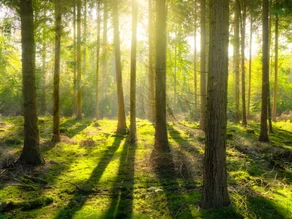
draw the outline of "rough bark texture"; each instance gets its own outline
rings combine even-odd
[[[30,165],[34,165],[43,164],[44,160],[40,152],[39,143],[39,136],[38,121],[36,105],[36,95],[35,72],[35,51],[34,32],[33,15],[32,0],[20,0],[20,7],[21,29],[22,55],[23,96],[24,98],[24,146],[18,162],[23,163]]]
[[[96,56],[96,90],[95,107],[95,117],[98,121],[99,117],[99,75],[100,57],[100,26],[101,22],[100,11],[100,4],[101,4],[100,0],[98,1],[97,14],[97,41]]]
[[[60,70],[60,50],[61,30],[61,0],[55,0],[55,59],[54,80],[54,85],[53,98],[54,102],[53,113],[53,130],[52,143],[56,144],[54,143],[60,142],[60,97],[59,90]]]
[[[200,21],[201,29],[201,52],[200,56],[201,60],[201,67],[200,72],[201,70],[200,87],[201,100],[200,111],[200,130],[201,128],[204,132],[205,131],[206,125],[206,98],[207,100],[206,91],[207,72],[207,68],[206,66],[207,62],[206,43],[206,0],[202,0],[200,1],[201,5],[201,23]]]
[[[148,112],[149,116],[148,117],[150,121],[154,122],[155,120],[155,73],[154,54],[154,29],[153,24],[154,20],[153,5],[153,0],[149,0],[149,7],[148,11],[149,15],[149,21],[148,19],[149,24],[147,25],[149,25],[148,29],[149,33],[148,39],[149,43],[149,114]]]
[[[81,76],[81,0],[77,0],[77,79],[76,83],[77,95],[77,110],[76,119],[82,119],[82,95]]]
[[[115,1],[112,6],[113,8],[113,17],[114,37],[114,45],[115,55],[116,75],[117,92],[118,100],[118,119],[117,132],[122,132],[126,131],[126,122],[124,104],[124,97],[122,83],[121,61],[120,46],[119,22],[118,17],[118,5]]]
[[[156,2],[156,30],[159,30],[159,34],[156,34],[156,67],[156,113],[155,136],[155,150],[159,153],[165,153],[169,152],[168,138],[167,135],[166,112],[166,9],[165,0],[160,0]]]
[[[235,103],[236,107],[235,114],[235,122],[238,123],[240,122],[240,109],[239,111],[240,103],[240,58],[240,39],[239,32],[240,26],[239,22],[240,6],[239,0],[236,0],[235,2],[235,6],[234,25],[234,58],[235,78]]]
[[[202,207],[206,209],[213,208],[217,208],[229,205],[230,203],[227,187],[226,153],[226,147],[227,103],[227,89],[228,67],[228,49],[229,27],[229,0],[210,0],[209,8],[210,24],[210,41],[209,50],[208,81],[207,117],[206,136],[206,142],[204,164]]]
[[[260,132],[259,141],[265,142],[269,142],[268,133],[267,121],[268,109],[268,105],[269,83],[269,32],[268,23],[269,5],[269,1],[267,0],[263,0],[263,18],[262,22],[263,30],[263,40],[262,51],[263,55],[262,62],[262,96],[261,117],[261,121]]]
[[[136,132],[136,57],[137,37],[137,29],[138,11],[138,7],[137,0],[132,0],[132,32],[131,53],[131,69],[130,98],[130,127],[129,142],[131,143],[135,143],[137,139]]]
[[[246,16],[246,1],[244,0],[242,2],[242,7],[241,26],[241,66],[242,70],[241,74],[242,78],[241,77],[242,93],[242,125],[245,126],[247,125],[246,110],[246,103],[245,84],[245,40]]]
[[[272,118],[276,123],[277,111],[277,101],[278,83],[278,50],[279,26],[279,18],[278,13],[276,13],[275,22],[275,59],[274,63],[275,67],[274,67],[275,72],[274,85],[274,91],[273,108]],[[278,0],[276,0],[276,5],[278,8]]]

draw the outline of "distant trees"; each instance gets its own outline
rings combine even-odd
[[[39,136],[38,121],[36,105],[35,63],[35,51],[34,30],[33,13],[32,0],[20,0],[20,7],[21,29],[22,55],[22,70],[23,82],[24,112],[24,146],[20,157],[18,162],[30,165],[34,165],[43,164],[44,160],[40,152],[39,143]]]
[[[226,206],[230,204],[227,187],[226,153],[226,145],[227,107],[227,89],[228,67],[228,50],[229,28],[229,0],[210,0],[209,4],[210,34],[209,56],[208,71],[208,91],[206,119],[207,123],[206,130],[206,140],[204,162],[203,185],[202,207],[207,209],[210,208],[216,208]]]

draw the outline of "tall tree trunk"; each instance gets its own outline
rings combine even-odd
[[[36,94],[35,71],[35,49],[34,32],[33,13],[32,0],[20,0],[20,7],[21,29],[22,55],[22,66],[24,107],[24,146],[20,157],[18,162],[30,165],[34,165],[43,164],[44,160],[40,152],[39,143],[39,136],[38,121],[36,105]]]
[[[242,125],[245,126],[247,125],[246,112],[246,103],[245,84],[245,40],[246,16],[246,0],[243,0],[242,3],[242,8],[241,33],[241,52],[242,52],[241,56],[242,78],[241,77],[242,81]]]
[[[99,75],[100,57],[100,26],[101,22],[100,11],[101,0],[98,0],[97,13],[97,50],[96,70],[96,92],[95,109],[95,117],[97,121],[99,118]]]
[[[248,79],[249,77],[248,88],[248,102],[247,113],[247,117],[250,118],[250,112],[251,96],[251,82],[252,66],[252,39],[253,33],[252,29],[253,21],[252,12],[249,13],[251,13],[250,16],[250,37],[249,54],[249,74]]]
[[[124,99],[122,81],[121,63],[120,44],[119,24],[118,15],[118,5],[115,1],[112,5],[113,7],[113,17],[114,37],[114,43],[115,55],[116,75],[117,90],[118,102],[118,119],[117,132],[122,132],[126,131],[126,120],[125,116]]]
[[[239,19],[240,15],[240,4],[239,0],[236,0],[235,2],[235,6],[234,25],[234,58],[235,78],[235,104],[236,108],[235,115],[235,122],[238,123],[240,122],[240,108],[239,110],[240,104],[240,38],[239,34],[240,30],[240,23]]]
[[[149,0],[149,16],[148,20],[149,24],[148,28],[148,32],[149,56],[149,114],[149,120],[153,122],[155,121],[155,66],[153,56],[154,58],[154,29],[153,24],[154,20],[153,5],[153,0]]]
[[[46,66],[46,52],[45,31],[45,27],[43,30],[43,34],[42,38],[43,42],[42,49],[42,78],[41,95],[41,114],[44,115],[45,115],[47,110],[46,103]],[[44,19],[46,19],[46,9],[44,9]]]
[[[81,75],[81,0],[77,0],[77,81],[76,85],[77,89],[77,112],[76,119],[82,119],[82,94]]]
[[[201,55],[200,53],[201,61],[201,66],[200,91],[201,96],[200,101],[201,99],[200,112],[200,130],[201,128],[204,132],[205,131],[206,125],[206,89],[207,73],[206,62],[207,64],[206,41],[206,0],[202,0],[200,1],[201,13]]]
[[[175,35],[174,46],[174,85],[173,102],[173,112],[175,112],[176,108],[177,91],[177,45],[176,45],[178,34],[178,30],[177,30],[178,28],[176,27]]]
[[[268,94],[268,126],[269,124],[268,129],[269,133],[273,133],[272,122],[272,116],[271,99],[271,92],[269,87]],[[269,7],[269,45],[269,52],[271,55],[271,51],[272,33],[272,2]],[[269,74],[272,73],[272,65],[271,67],[272,61],[271,57],[273,56],[269,55]],[[270,71],[271,69],[271,73]]]
[[[87,49],[87,0],[84,0],[84,11],[83,28],[83,58],[82,62],[83,60],[83,65],[82,70],[83,68],[83,74],[86,75],[87,71],[87,55],[86,57]]]
[[[107,79],[108,75],[107,68],[107,51],[108,37],[107,39],[108,27],[107,23],[108,21],[108,5],[107,0],[103,0],[103,7],[104,5],[103,12],[103,34],[102,51],[103,49],[102,54],[103,59],[101,63],[101,71],[102,77],[101,90],[101,94],[104,95],[100,98],[104,98],[105,95],[106,97],[107,91]]]
[[[156,1],[156,30],[159,30],[159,34],[156,34],[156,46],[155,44],[156,52],[156,103],[155,101],[156,109],[156,113],[155,136],[155,144],[154,149],[157,154],[166,153],[170,152],[168,141],[167,133],[166,114],[166,5],[165,0]]]
[[[268,109],[268,105],[269,83],[269,29],[268,25],[269,5],[269,0],[263,0],[263,17],[262,21],[263,31],[263,40],[262,51],[263,55],[262,62],[262,96],[261,117],[261,121],[260,132],[259,141],[265,142],[269,142],[268,133],[267,121]]]
[[[196,47],[197,39],[197,12],[196,1],[195,4],[195,8],[194,12],[195,16],[194,23],[194,121],[197,121],[197,98],[198,100],[197,93],[197,45]]]
[[[74,52],[73,55],[74,62],[73,69],[73,115],[77,116],[77,88],[76,90],[77,84],[77,74],[76,70],[77,70],[76,66],[77,62],[76,55],[77,50],[76,47],[76,0],[74,0],[73,19],[73,42],[74,40],[73,45]]]
[[[60,98],[59,89],[60,69],[60,50],[61,30],[61,19],[62,15],[61,10],[61,0],[55,0],[55,59],[54,80],[54,87],[53,98],[54,102],[53,113],[53,130],[52,143],[54,144],[58,142],[60,142]]]
[[[278,50],[279,26],[279,18],[278,13],[276,13],[275,24],[275,57],[274,68],[275,72],[274,85],[274,93],[273,106],[273,110],[272,117],[274,122],[276,122],[277,112],[277,101],[278,83]],[[278,10],[278,0],[276,0],[276,6]]]
[[[226,152],[226,137],[227,115],[227,90],[228,68],[228,49],[229,27],[229,0],[210,0],[209,6],[210,26],[210,36],[208,73],[208,87],[207,110],[206,143],[205,152],[204,167],[203,188],[202,207],[206,209],[226,206],[230,204],[230,202],[227,187]]]
[[[130,95],[130,129],[129,142],[131,143],[135,143],[137,138],[136,135],[136,58],[137,32],[138,12],[138,7],[137,0],[132,0],[132,32],[131,53],[131,74]]]

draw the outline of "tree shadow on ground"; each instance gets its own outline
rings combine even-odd
[[[106,214],[104,214],[104,218],[132,218],[133,206],[133,202],[134,180],[135,158],[135,154],[137,146],[136,144],[125,143],[123,150],[121,154],[118,175],[114,184],[113,189],[110,196],[111,198],[111,203],[109,208]]]
[[[84,184],[82,187],[85,190],[76,190],[74,195],[70,200],[66,207],[60,210],[58,214],[55,218],[61,219],[66,218],[72,218],[76,212],[80,210],[87,200],[92,193],[95,186],[99,181],[107,166],[108,166],[112,159],[115,153],[119,147],[121,142],[123,138],[116,136],[116,137],[113,143],[107,150],[103,152],[103,155],[97,166],[94,169],[90,177]]]
[[[67,122],[62,123],[60,127],[60,132],[66,135],[71,138],[73,137],[80,132],[90,125],[92,121],[90,120],[84,120],[80,121],[75,119],[76,118],[71,118],[69,119],[65,121]]]

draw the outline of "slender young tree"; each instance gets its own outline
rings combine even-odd
[[[245,126],[247,125],[246,110],[246,103],[245,84],[245,42],[246,16],[246,0],[242,0],[242,7],[241,26],[241,70],[242,70],[241,74],[242,78],[241,76],[242,94],[242,125]]]
[[[46,78],[47,72],[46,74],[47,69],[46,60],[46,42],[45,37],[46,39],[45,32],[45,28],[43,28],[42,37],[43,42],[42,45],[42,78],[41,95],[41,114],[44,115],[45,115],[47,110],[46,101]],[[46,17],[47,11],[48,10],[44,9],[44,18],[46,21]]]
[[[252,10],[250,10],[250,36],[249,53],[249,74],[248,79],[249,77],[248,86],[248,96],[247,113],[247,118],[250,118],[250,112],[251,96],[251,87],[252,71],[252,46],[253,42],[252,38],[253,34],[253,23]]]
[[[22,78],[23,82],[24,112],[24,146],[20,157],[18,162],[30,165],[36,165],[43,164],[44,160],[40,152],[39,143],[39,136],[38,121],[36,105],[36,94],[35,71],[35,49],[34,32],[33,13],[32,0],[20,0],[21,35],[22,49]]]
[[[131,143],[135,143],[137,139],[136,132],[136,62],[137,32],[138,12],[138,7],[137,0],[132,0],[132,31],[131,52],[131,69],[130,98],[130,129],[129,142]]]
[[[81,0],[77,0],[77,78],[76,82],[77,92],[77,110],[76,119],[82,119],[82,94],[81,75]]]
[[[112,5],[113,13],[113,17],[114,37],[114,45],[115,55],[116,75],[117,92],[118,100],[118,119],[117,132],[122,132],[126,131],[126,120],[125,116],[124,99],[122,83],[121,61],[120,44],[119,22],[118,15],[118,5],[115,1]]]
[[[196,2],[195,0],[194,16],[195,14],[194,21],[194,120],[197,121],[197,98],[198,100],[197,93],[197,45],[196,47],[197,39],[197,9]]]
[[[235,122],[238,123],[240,122],[240,109],[239,111],[240,103],[240,38],[239,34],[240,30],[240,24],[239,20],[240,14],[240,4],[239,0],[237,0],[235,1],[235,5],[234,21],[234,58],[235,78],[235,103],[236,107],[235,116]]]
[[[159,30],[159,34],[156,34],[156,40],[155,44],[156,50],[156,93],[156,100],[155,104],[156,108],[156,113],[155,136],[155,143],[154,150],[157,155],[162,154],[170,152],[168,141],[167,131],[166,116],[166,5],[165,0],[156,0],[156,30]]]
[[[269,29],[268,25],[269,5],[269,0],[263,0],[263,15],[262,19],[263,33],[263,37],[262,52],[263,56],[262,61],[262,96],[261,117],[261,121],[260,132],[259,141],[264,142],[269,142],[268,133],[267,121],[268,113],[268,105],[269,83]]]
[[[207,109],[206,113],[207,117],[206,136],[206,141],[204,163],[203,190],[202,203],[202,207],[206,209],[213,208],[217,208],[229,205],[230,201],[227,188],[226,152],[226,137],[227,115],[227,90],[228,68],[228,49],[229,27],[229,0],[210,0],[209,5],[209,12],[210,24],[209,28],[210,32],[209,58],[208,71],[208,88]]]
[[[200,21],[201,27],[201,50],[200,57],[201,61],[200,72],[201,70],[200,87],[201,102],[200,109],[200,130],[201,128],[204,132],[205,131],[206,125],[206,100],[207,100],[206,96],[206,92],[207,72],[207,62],[206,43],[206,0],[202,0],[200,1],[201,5],[200,4],[201,12],[201,23]]]
[[[95,109],[95,117],[97,121],[99,118],[99,75],[100,57],[100,27],[101,21],[100,10],[101,0],[98,0],[97,13],[97,48],[96,69],[96,92]]]
[[[279,17],[278,12],[276,12],[275,17],[275,48],[274,67],[275,72],[274,81],[274,93],[273,106],[273,110],[272,117],[274,122],[276,122],[277,110],[277,101],[278,83],[278,55],[279,31]],[[278,10],[278,0],[276,0],[276,6]]]
[[[77,116],[77,92],[76,88],[77,84],[77,63],[76,54],[77,50],[76,41],[76,0],[74,0],[73,5],[73,42],[73,48],[74,52],[73,57],[74,62],[73,69],[73,115]]]
[[[61,8],[62,0],[55,0],[55,54],[54,85],[53,98],[54,102],[53,113],[53,133],[52,140],[51,140],[53,144],[60,142],[60,95],[59,90],[60,70],[60,64],[61,34],[61,23],[62,15]]]
[[[106,89],[107,77],[107,49],[108,39],[107,35],[108,31],[108,24],[107,26],[108,20],[108,5],[107,0],[103,0],[103,30],[102,49],[102,53],[101,72],[102,76],[101,81],[102,79],[101,86],[101,91],[102,98],[107,95]]]
[[[149,54],[149,114],[149,120],[153,122],[155,121],[155,73],[154,54],[154,26],[153,28],[154,19],[153,19],[155,15],[154,16],[153,9],[153,0],[149,0],[148,2],[149,6],[148,11],[149,15],[148,16],[148,34]]]

